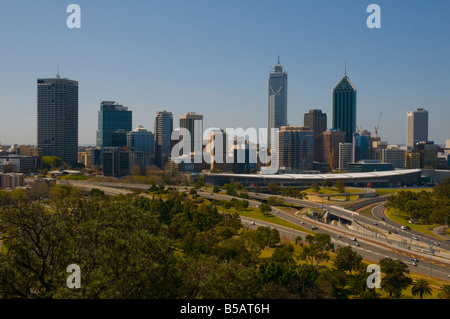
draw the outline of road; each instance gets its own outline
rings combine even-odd
[[[364,259],[375,262],[387,257],[404,261],[411,271],[439,279],[450,280],[450,260],[441,258],[418,251],[408,250],[409,245],[402,245],[402,239],[398,242],[375,235],[396,227],[385,222],[379,222],[378,225],[373,225],[373,219],[362,216],[354,212],[348,211],[339,207],[328,205],[323,205],[324,209],[358,223],[370,225],[376,230],[370,236],[366,226],[359,229],[352,229],[339,223],[333,224],[325,224],[297,214],[284,212],[272,206],[272,214],[284,220],[304,228],[312,229],[313,225],[317,227],[316,232],[329,234],[336,247],[353,245],[353,249],[362,255]],[[132,188],[140,188],[134,185],[104,184],[70,181],[71,185],[86,189],[99,188],[109,195],[115,195],[129,193]],[[255,227],[263,225],[275,228],[279,231],[281,236],[290,239],[295,239],[298,235],[304,239],[308,234],[291,228],[241,216],[242,221],[250,227]],[[303,207],[321,208],[323,204],[285,197],[281,197],[284,202]],[[215,194],[207,191],[197,190],[197,195],[207,199],[228,200],[234,197],[224,194]],[[255,207],[272,195],[250,193],[249,205]],[[417,267],[411,264],[411,258],[418,258]],[[357,241],[360,246],[354,246]],[[356,241],[350,238],[355,237]]]

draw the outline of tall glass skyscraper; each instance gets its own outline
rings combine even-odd
[[[269,88],[268,93],[268,140],[267,142],[269,151],[271,148],[271,129],[276,128],[280,129],[282,126],[288,126],[287,117],[287,73],[284,69],[279,60],[278,59],[278,64],[275,66],[274,71],[270,73],[268,85]]]
[[[147,131],[144,127],[140,125],[135,129],[127,133],[127,146],[135,151],[139,152],[143,152],[144,158],[144,166],[151,166],[154,162],[154,135],[151,131]]]
[[[353,134],[356,130],[356,110],[357,102],[356,104],[357,91],[355,87],[346,74],[344,76],[332,91],[332,129],[339,129],[346,134],[345,141],[347,143],[352,143],[353,138]]]
[[[60,78],[58,74],[56,78],[42,79],[37,79],[37,140],[38,148],[41,149],[44,156],[56,156],[60,158],[69,165],[73,165],[77,163],[78,155],[78,82],[64,78]]]
[[[100,106],[100,110],[98,115],[97,147],[102,148],[107,147],[122,146],[126,146],[126,133],[132,130],[132,111],[129,111],[128,108],[113,101],[103,101]],[[120,135],[123,137],[119,140],[123,140],[125,145],[117,145],[117,141]],[[125,134],[121,133],[125,131]]]
[[[164,111],[157,113],[155,117],[154,135],[155,139],[155,163],[160,169],[164,169],[165,164],[168,163],[171,156],[172,142],[171,137],[173,129],[173,117],[172,112],[168,112],[164,110]]]

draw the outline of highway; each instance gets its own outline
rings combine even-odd
[[[387,219],[381,220],[374,225],[374,219],[357,214],[339,207],[302,200],[278,196],[286,203],[290,203],[299,207],[322,208],[336,215],[351,221],[354,226],[350,228],[343,224],[337,222],[326,224],[298,214],[288,213],[273,207],[271,214],[304,228],[312,229],[313,225],[318,228],[314,232],[329,234],[336,248],[349,245],[367,260],[376,263],[381,259],[387,257],[404,261],[412,272],[450,281],[450,259],[442,258],[429,254],[428,247],[421,247],[418,242],[422,243],[428,237],[421,234],[416,234],[416,232],[404,231],[389,223]],[[143,188],[143,185],[102,184],[76,181],[69,181],[74,186],[86,189],[99,188],[109,195],[115,195],[132,192],[128,189]],[[294,240],[298,236],[305,238],[308,234],[291,228],[241,216],[241,221],[250,227],[269,226],[277,229],[283,237]],[[218,194],[197,189],[197,195],[210,200],[229,200],[234,197],[222,193]],[[273,195],[250,193],[249,206],[258,207],[262,201]],[[399,240],[392,238],[386,238],[381,234],[394,229],[398,232]],[[443,241],[438,241],[443,244],[438,248],[443,251],[449,245]],[[419,241],[414,241],[409,237],[414,234],[418,236]],[[416,266],[412,264],[412,258],[417,258]],[[380,216],[377,211],[374,216]],[[357,240],[351,240],[352,236]]]

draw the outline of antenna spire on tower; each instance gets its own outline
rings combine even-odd
[[[347,75],[347,70],[346,72],[347,66],[346,59],[345,61],[345,66],[344,73],[346,77]]]
[[[59,71],[59,64],[57,64],[57,76],[55,77],[60,78]]]

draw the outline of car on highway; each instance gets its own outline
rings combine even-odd
[[[361,245],[357,242],[356,242],[352,245],[355,246],[359,246]]]
[[[378,223],[377,222],[373,222],[374,225],[378,225]]]
[[[354,237],[349,238],[353,241],[357,241],[357,239],[358,238]]]
[[[417,263],[416,262],[412,262],[410,263],[414,266],[417,266]]]
[[[416,236],[412,236],[412,239],[417,241],[420,239]]]
[[[399,233],[395,230],[393,230],[392,233],[397,234]]]
[[[415,262],[419,262],[419,260],[418,259],[414,257],[414,258],[411,259],[411,261]]]
[[[252,220],[251,225],[255,225],[257,224],[253,221]]]
[[[434,241],[433,242],[432,244],[436,246],[439,246],[440,244],[438,242]]]
[[[314,231],[318,229],[317,228],[316,226],[312,226],[312,230]]]
[[[337,238],[341,238],[341,235],[337,234],[336,236]]]

